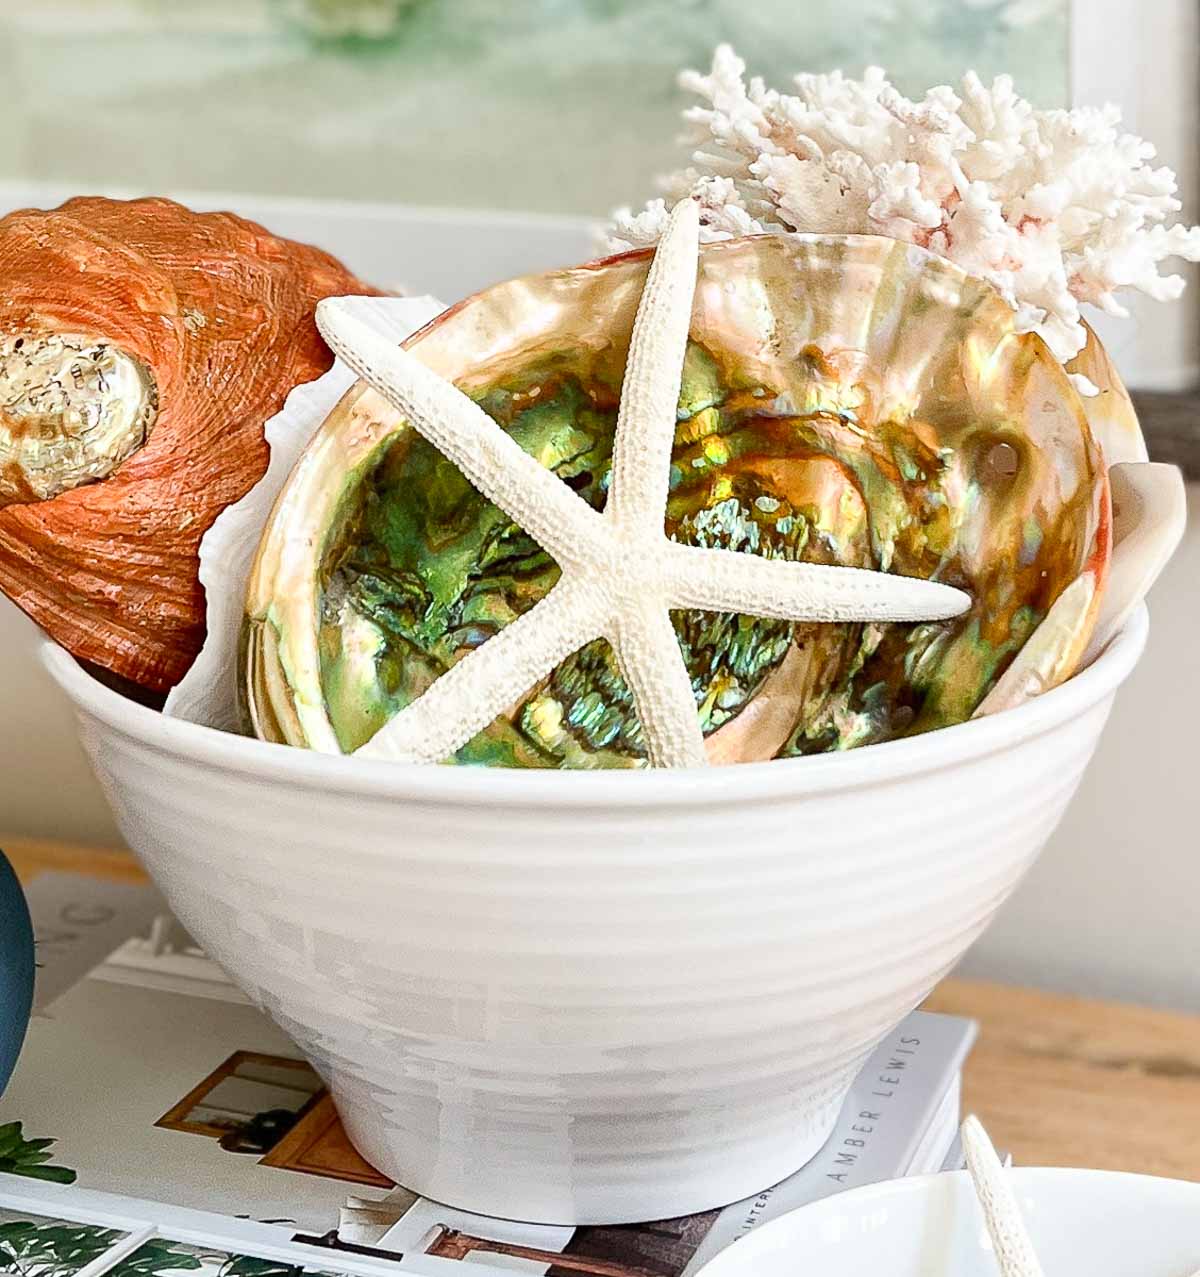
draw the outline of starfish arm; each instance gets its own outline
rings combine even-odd
[[[564,578],[535,606],[458,661],[413,702],[395,716],[354,756],[412,763],[437,763],[446,760],[561,662],[602,631],[604,617],[595,591]]]
[[[699,218],[698,206],[689,197],[676,206],[652,262],[635,320],[625,370],[613,449],[612,480],[607,513],[622,530],[662,534],[682,374],[696,284]]]
[[[961,614],[970,607],[970,596],[956,588],[917,578],[909,578],[871,570],[769,559],[752,554],[685,546],[669,542],[667,571],[670,582],[670,604],[674,607],[729,612],[762,617],[829,622],[941,620]]]
[[[708,765],[692,685],[668,611],[659,600],[649,599],[636,603],[631,599],[617,620],[610,638],[623,676],[632,694],[652,767],[698,767]]]
[[[968,1170],[981,1206],[1001,1277],[1043,1277],[1043,1272],[1007,1174],[984,1128],[976,1117],[968,1116],[962,1124],[961,1137]]]
[[[337,356],[399,411],[417,431],[454,464],[475,488],[512,518],[561,565],[576,564],[581,548],[592,545],[605,530],[603,519],[552,472],[527,453],[463,392],[435,373],[356,314],[342,299],[332,298],[318,303],[317,320],[320,331]]]

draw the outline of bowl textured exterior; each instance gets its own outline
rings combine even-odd
[[[1148,628],[1143,609],[1088,671],[1023,708],[917,737],[838,754],[700,771],[592,773],[413,767],[322,755],[215,732],[143,709],[94,682],[65,653],[47,644],[44,661],[76,705],[84,742],[124,833],[187,928],[300,1047],[328,1084],[352,1140],[373,1164],[412,1190],[471,1211],[545,1222],[610,1222],[671,1217],[747,1197],[799,1168],[827,1139],[846,1087],[870,1051],[955,963],[1007,897],[1058,821],[1096,745],[1116,688],[1139,658]]]
[[[755,1230],[707,1263],[696,1277],[795,1277],[799,1274],[834,1274],[845,1277],[994,1277],[998,1270],[976,1195],[966,1171],[881,1183],[834,1196],[796,1210]],[[1200,1271],[1200,1184],[1140,1175],[1095,1170],[1016,1168],[1009,1175],[1044,1273],[1112,1277],[1179,1277]]]

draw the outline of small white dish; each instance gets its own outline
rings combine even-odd
[[[756,1230],[706,1264],[696,1277],[791,1277],[835,1273],[840,1277],[996,1277],[997,1267],[978,1198],[966,1171],[882,1183],[837,1195],[792,1212]],[[1046,1277],[1190,1277],[1200,1269],[1200,1184],[1132,1174],[1094,1170],[1019,1168],[1008,1173]]]

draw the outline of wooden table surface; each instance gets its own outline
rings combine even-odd
[[[967,1016],[979,1020],[982,1034],[966,1066],[964,1108],[981,1116],[998,1146],[1010,1152],[1017,1164],[1086,1166],[1142,1172],[1200,1181],[1200,1017],[1050,994],[1023,988],[949,978],[934,991],[925,1008]],[[49,868],[87,873],[129,881],[142,879],[141,870],[128,854],[11,838],[0,843],[24,881]]]

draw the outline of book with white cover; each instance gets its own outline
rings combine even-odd
[[[0,1101],[0,1168],[52,1185],[60,1216],[80,1192],[95,1206],[105,1192],[139,1203],[157,1219],[179,1210],[270,1224],[325,1271],[341,1267],[347,1255],[412,1271],[414,1263],[543,1274],[553,1277],[592,1273],[615,1277],[690,1277],[709,1257],[761,1223],[801,1204],[860,1184],[938,1169],[953,1140],[958,1121],[960,1068],[976,1033],[972,1022],[916,1011],[888,1036],[856,1080],[830,1142],[795,1176],[749,1200],[688,1218],[616,1227],[542,1227],[488,1219],[435,1204],[393,1185],[364,1163],[346,1139],[324,1088],[283,1033],[255,1009],[168,915],[154,888],[106,884],[76,875],[53,874],[35,880],[29,894],[43,962],[36,1015],[11,1085]],[[4,1195],[17,1181],[0,1174],[0,1216],[11,1207]]]

